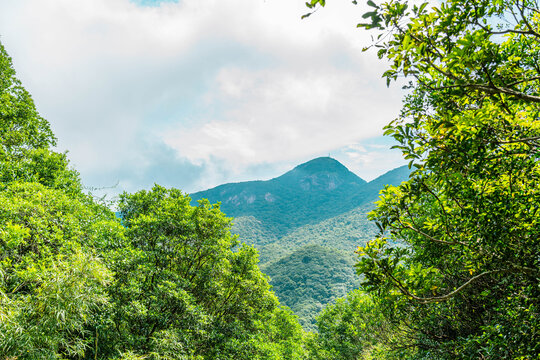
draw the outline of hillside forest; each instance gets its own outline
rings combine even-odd
[[[192,199],[192,205],[196,205],[198,199],[208,199],[211,203],[220,202],[221,210],[233,218],[232,232],[239,235],[240,240],[258,249],[261,270],[270,277],[270,283],[280,302],[293,310],[303,328],[308,331],[316,331],[316,318],[325,305],[332,302],[358,287],[359,279],[354,270],[355,256],[354,252],[357,247],[365,244],[376,235],[377,227],[367,219],[367,215],[374,207],[373,202],[378,198],[379,192],[385,185],[398,185],[409,178],[410,170],[405,166],[392,170],[369,182],[358,177],[336,160],[329,157],[320,157],[299,165],[281,176],[265,181],[254,181],[226,184],[190,195]]]
[[[31,97],[16,76],[10,56],[0,43],[0,360],[99,359],[115,360],[292,359],[508,359],[525,360],[540,359],[540,5],[532,0],[448,0],[426,3],[395,0],[379,3],[369,0],[360,28],[373,34],[373,44],[365,50],[375,51],[388,68],[383,75],[389,85],[399,78],[408,87],[400,115],[384,129],[409,162],[408,181],[384,187],[369,217],[375,228],[369,239],[357,245],[353,259],[357,288],[322,308],[309,332],[303,329],[296,315],[279,301],[259,265],[258,250],[230,232],[234,220],[225,215],[218,204],[202,199],[194,204],[182,190],[155,185],[152,189],[122,194],[115,204],[119,217],[104,202],[85,192],[78,172],[70,166],[66,154],[55,152],[56,139],[47,120],[40,116]],[[259,225],[260,233],[268,233],[271,224],[283,257],[266,256],[265,270],[279,280],[284,258],[301,273],[316,255],[331,265],[335,256],[327,250],[331,243],[306,243],[292,250],[284,246],[297,230],[309,235],[341,214],[357,214],[357,204],[343,203],[343,211],[314,220],[309,208],[293,223],[244,216],[244,221]],[[309,0],[307,18],[326,5],[326,0]],[[368,186],[352,176],[347,183]],[[288,302],[288,287],[283,287],[280,295]],[[362,197],[360,190],[348,198]],[[329,291],[317,288],[315,295]]]

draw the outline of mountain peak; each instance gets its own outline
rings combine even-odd
[[[366,182],[348,170],[345,166],[335,159],[328,157],[320,157],[297,166],[293,169],[275,180],[285,182],[293,186],[293,184],[299,185],[304,190],[333,190],[345,184],[365,184]]]
[[[342,172],[349,173],[349,170],[342,164],[338,161],[330,157],[319,157],[299,165],[294,168],[293,171],[295,170],[304,171],[308,173],[315,173],[323,171],[336,172]]]

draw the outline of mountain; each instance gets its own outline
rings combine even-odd
[[[273,260],[290,253],[301,246],[310,243],[332,246],[345,250],[352,250],[374,234],[374,225],[367,221],[366,213],[370,211],[373,203],[378,197],[379,191],[387,184],[396,185],[407,179],[410,172],[406,166],[392,170],[370,182],[365,181],[350,171],[338,161],[329,157],[320,157],[300,165],[279,177],[265,181],[254,181],[226,184],[204,191],[191,194],[194,204],[198,199],[207,198],[212,203],[221,202],[221,210],[229,216],[234,217],[233,231],[239,235],[241,241],[254,245],[259,249],[261,263]]]
[[[221,202],[221,210],[228,215],[237,218],[237,229],[241,228],[238,223],[248,223],[252,225],[252,233],[240,234],[247,236],[246,241],[258,245],[261,241],[266,242],[273,237],[280,238],[300,227],[309,224],[315,224],[353,209],[363,204],[368,200],[375,199],[380,188],[375,189],[336,160],[328,157],[321,157],[300,165],[281,176],[267,181],[254,181],[226,184],[204,191],[191,194],[193,201],[206,198],[211,202]],[[243,219],[239,221],[239,217],[253,217],[250,219]],[[256,234],[265,234],[264,239]]]
[[[322,306],[352,289],[355,283],[353,266],[354,250],[375,236],[377,227],[367,219],[367,213],[372,210],[381,190],[386,185],[397,185],[409,178],[410,170],[405,166],[392,170],[369,182],[360,178],[336,160],[328,157],[320,157],[297,166],[281,176],[265,181],[252,181],[226,184],[204,191],[191,194],[192,202],[206,197],[212,203],[221,202],[221,211],[234,218],[233,232],[239,235],[240,241],[254,245],[259,251],[261,268],[269,275],[275,292],[282,302],[293,309],[306,329],[311,329],[313,319]],[[308,256],[311,260],[309,265],[300,261]],[[337,274],[349,274],[344,277]]]
[[[191,194],[193,201],[206,197],[211,202],[221,201],[221,210],[232,217],[252,216],[261,222],[261,231],[268,232],[280,237],[305,224],[313,224],[351,209],[362,203],[360,199],[350,199],[349,195],[360,193],[366,182],[351,172],[339,162],[329,157],[322,157],[310,161],[299,166],[279,177],[266,181],[255,181],[227,184],[208,190]]]

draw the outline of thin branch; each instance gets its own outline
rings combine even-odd
[[[510,87],[523,83],[538,80],[540,80],[540,76],[536,76],[531,78],[521,80],[508,84],[507,83],[507,87]]]
[[[499,141],[500,144],[508,144],[524,142],[526,143],[528,142],[540,140],[540,136],[535,136],[537,137],[532,137],[519,139],[504,141]]]
[[[540,96],[529,95],[506,87],[495,86],[491,87],[485,85],[479,84],[465,84],[461,86],[480,90],[490,94],[498,94],[502,93],[513,96],[519,99],[533,102],[540,103]]]
[[[486,271],[475,276],[471,278],[453,291],[447,294],[441,296],[429,297],[420,297],[413,294],[408,291],[398,279],[397,279],[383,267],[375,260],[376,264],[393,280],[395,284],[400,290],[405,295],[423,304],[446,301],[463,290],[475,281],[485,276],[490,274],[503,272],[507,272],[512,271],[507,269],[501,270],[496,270]]]
[[[535,32],[533,29],[529,27],[528,25],[529,29],[528,31],[522,30],[513,29],[509,29],[501,31],[493,31],[488,28],[488,27],[483,25],[479,23],[476,23],[480,28],[490,35],[499,35],[512,34],[531,35],[540,38],[540,34]]]
[[[540,34],[535,31],[534,28],[533,28],[525,15],[525,11],[524,7],[520,7],[518,4],[517,6],[519,10],[523,21],[529,30],[530,33],[538,38],[540,38]]]
[[[434,242],[440,243],[448,245],[459,245],[466,246],[467,244],[457,241],[451,241],[453,242],[438,239],[408,224],[404,224],[401,220],[398,220],[400,224],[401,224],[403,228],[407,228],[429,239]]]
[[[540,103],[540,96],[529,95],[506,87],[501,87],[493,85],[492,87],[486,85],[480,84],[461,84],[461,87],[471,88],[483,91],[490,94],[497,94],[502,93],[514,96],[520,99]],[[461,81],[463,80],[454,75],[441,69],[430,60],[426,59],[426,62],[434,69],[441,74],[447,77],[456,81]],[[455,86],[460,86],[459,84]]]

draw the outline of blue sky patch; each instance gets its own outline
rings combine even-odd
[[[159,6],[163,3],[176,3],[179,1],[177,0],[132,0],[130,1],[140,6],[146,6],[155,7]]]

